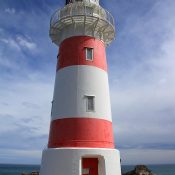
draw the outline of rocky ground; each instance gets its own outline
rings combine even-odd
[[[150,171],[152,170],[147,169],[149,168],[144,165],[138,165],[136,166],[135,166],[134,170],[131,171],[123,174],[124,175],[155,175]]]
[[[20,175],[39,175],[39,172],[35,171],[31,173],[23,173]]]
[[[123,175],[155,175],[150,171],[152,170],[147,169],[149,168],[144,165],[138,165],[136,166],[135,166],[134,170],[130,171],[126,173],[121,174]],[[35,171],[31,173],[23,173],[20,175],[39,175],[39,172]]]

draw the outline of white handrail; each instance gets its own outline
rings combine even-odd
[[[114,19],[112,15],[106,10],[99,6],[95,6],[95,9],[94,6],[89,6],[85,3],[71,3],[64,7],[64,8],[56,10],[52,16],[50,21],[50,25],[51,27],[55,25],[57,23],[63,18],[67,17],[80,16],[92,16],[97,17],[97,16],[102,19],[106,21],[112,25],[114,26]],[[89,1],[91,0],[87,0]]]

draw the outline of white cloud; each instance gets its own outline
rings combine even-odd
[[[25,13],[27,12],[19,9],[18,14],[15,9],[7,8],[1,12],[0,18],[2,23],[0,30],[0,75],[0,158],[0,163],[21,163],[25,161],[27,163],[37,163],[40,161],[42,149],[47,145],[49,131],[50,117],[51,104],[53,93],[53,80],[55,71],[54,71],[56,59],[54,61],[50,59],[54,54],[49,50],[51,46],[50,45],[48,35],[48,31],[49,21],[45,11],[40,13],[40,15],[32,9],[32,13]],[[35,32],[41,29],[41,26],[44,26],[42,32],[38,33]],[[39,48],[37,43],[42,44]],[[21,29],[21,21],[23,26]],[[33,39],[37,38],[36,41]]]
[[[36,50],[37,46],[36,43],[32,42],[30,38],[29,40],[29,37],[17,36],[14,38],[1,38],[0,41],[5,44],[6,44],[12,48],[17,49],[19,51],[22,49],[27,49],[31,51],[32,51]]]
[[[126,24],[124,33],[129,37],[134,37],[136,42],[140,43],[141,46],[137,48],[146,50],[146,54],[142,53],[137,61],[133,60],[135,64],[132,64],[132,67],[127,67],[127,69],[119,78],[114,76],[114,72],[112,73],[113,79],[111,84],[111,88],[114,126],[116,139],[116,144],[123,148],[127,148],[122,151],[125,157],[124,162],[130,162],[137,163],[146,161],[152,163],[152,162],[163,163],[174,160],[168,157],[173,151],[163,150],[165,151],[156,151],[156,149],[166,149],[175,148],[175,141],[171,138],[175,137],[174,129],[175,127],[175,95],[174,91],[175,87],[175,61],[174,57],[175,43],[175,34],[174,30],[175,26],[175,20],[174,1],[157,1],[150,11],[149,11],[143,16],[137,16],[137,19],[128,19],[128,23]],[[130,150],[129,148],[138,148],[138,149],[132,150],[132,154],[129,154]],[[148,149],[145,154],[143,149],[139,150],[139,147]],[[131,52],[134,58],[136,53]],[[151,151],[151,147],[155,147],[155,149]],[[137,159],[139,153],[141,158]],[[132,46],[128,50],[128,51],[132,50]],[[116,70],[115,75],[119,74]],[[159,160],[160,157],[165,159]]]
[[[26,48],[30,50],[35,50],[37,47],[36,43],[33,42],[28,39],[21,36],[18,36],[16,39],[16,40],[19,45],[20,46],[24,48]]]
[[[5,163],[9,163],[13,162],[21,164],[21,163],[25,164],[29,164],[29,163],[33,165],[34,164],[39,164],[37,163],[41,161],[41,152],[42,154],[41,150],[26,150],[20,149],[22,150],[12,149],[1,149],[0,152],[1,157],[0,158],[0,162],[3,162],[4,160],[4,158],[7,162]]]
[[[4,43],[14,49],[17,49],[19,52],[21,49],[19,45],[16,41],[15,39],[9,38],[1,38],[0,41]]]
[[[6,7],[5,12],[11,14],[15,14],[16,10],[13,8],[7,8]]]
[[[0,103],[0,107],[1,109],[0,114],[4,116],[13,116],[13,118],[9,117],[4,117],[4,121],[3,124],[1,121],[0,126],[1,124],[0,130],[1,132],[3,128],[4,133],[5,128],[6,128],[6,132],[9,132],[9,128],[13,128],[14,125],[15,127],[15,123],[20,125],[21,126],[20,122],[21,123],[23,123],[23,126],[33,127],[37,127],[36,134],[48,134],[48,124],[51,104],[53,87],[48,80],[44,82],[43,82],[39,80],[32,81],[23,79],[24,80],[9,82],[5,81],[1,81],[1,82],[6,84],[6,88],[4,90],[4,87],[0,87],[0,97],[1,95]],[[30,122],[24,123],[21,121],[22,119],[26,120],[27,118]],[[5,127],[4,122],[8,122],[10,123],[6,124],[10,127]],[[8,105],[4,105],[5,102]],[[12,120],[9,119],[11,118]]]
[[[134,45],[129,45],[118,53],[115,48],[109,55],[109,64],[115,67],[110,75],[111,83],[111,91],[114,126],[116,145],[127,149],[121,149],[122,159],[124,163],[142,163],[157,162],[164,163],[164,158],[168,161],[173,162],[174,151],[162,148],[175,144],[173,139],[175,124],[174,113],[175,95],[174,91],[175,87],[175,63],[174,59],[175,35],[174,2],[170,0],[164,1],[156,1],[154,6],[142,16],[138,16],[126,13],[122,23],[124,26],[118,37],[122,37],[123,43],[126,42],[125,38],[134,39],[134,43],[139,43],[137,50],[133,50]],[[47,142],[47,137],[49,130],[50,111],[53,89],[53,80],[54,74],[47,69],[50,63],[53,70],[54,66],[51,58],[49,61],[45,58],[56,56],[56,48],[52,54],[51,50],[54,46],[49,43],[49,38],[46,37],[48,30],[48,14],[39,14],[34,12],[29,15],[23,11],[16,13],[15,10],[6,8],[6,13],[13,14],[14,18],[9,25],[22,33],[21,35],[17,33],[11,34],[11,30],[8,35],[4,29],[0,29],[0,31],[3,35],[0,40],[0,66],[11,68],[0,77],[0,136],[1,144],[9,149],[0,149],[0,156],[5,160],[10,156],[17,160],[18,154],[26,159],[31,152],[32,156],[27,158],[37,157],[41,156],[39,149],[41,150]],[[32,53],[40,48],[41,52],[36,57],[42,57],[42,61],[39,62],[40,66],[35,72],[33,69],[37,62],[28,66],[28,61],[36,58],[26,58],[24,51],[29,51]],[[125,58],[123,67],[115,61],[120,58]],[[21,20],[23,23],[23,31],[21,31]],[[32,38],[36,38],[40,46]],[[0,19],[6,19],[7,14]],[[20,75],[16,73],[20,68]],[[29,37],[32,30],[33,36]],[[25,14],[26,20],[22,20]],[[119,47],[122,44],[117,41]],[[21,149],[21,153],[15,150]],[[140,57],[136,61],[135,57]],[[40,30],[43,25],[43,31]],[[10,73],[14,68],[14,72]],[[156,147],[153,151],[152,147]],[[160,148],[164,150],[157,150]],[[145,52],[142,53],[141,49]]]
[[[122,164],[131,165],[140,164],[144,164],[148,165],[153,164],[162,164],[162,159],[163,161],[163,162],[167,164],[172,164],[170,163],[175,162],[175,150],[164,150],[156,149],[158,150],[152,149],[126,149],[122,150],[121,148],[121,156]]]
[[[38,53],[37,46],[37,44],[36,43],[32,41],[32,39],[27,36],[20,36],[18,35],[14,37],[6,37],[5,39],[5,33],[1,39],[0,37],[0,66],[6,68],[13,70],[15,70],[13,69],[19,70],[21,65],[22,67],[26,66],[26,63],[27,59],[23,51],[27,51],[31,54],[34,55]]]

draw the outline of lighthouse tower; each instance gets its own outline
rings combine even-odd
[[[114,21],[111,14],[99,5],[99,0],[66,0],[65,7],[55,12],[52,17],[50,23],[50,36],[52,40],[59,48],[54,94],[52,103],[50,131],[48,144],[48,148],[43,151],[41,168],[40,175],[121,175],[120,158],[119,151],[115,149],[112,125],[108,78],[105,48],[113,41],[115,34]]]

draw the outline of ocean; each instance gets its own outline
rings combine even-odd
[[[4,164],[0,164],[0,175],[21,175],[21,173],[26,172],[24,173],[29,173],[33,171],[39,171],[40,167],[39,165],[18,165]],[[159,175],[175,175],[175,165],[148,165],[148,167],[154,174]],[[123,165],[122,168],[122,172],[126,172],[132,170],[133,170],[134,166],[127,165]]]

